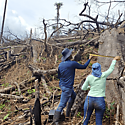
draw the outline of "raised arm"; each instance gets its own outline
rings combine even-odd
[[[90,54],[88,61],[83,65],[80,64],[76,62],[75,67],[75,68],[80,69],[86,69],[88,65],[89,64],[91,59],[92,59],[92,56]]]
[[[116,60],[120,60],[120,58],[121,57],[117,56],[112,60],[112,62],[108,70],[104,72],[106,77],[107,77],[113,72],[116,62]]]

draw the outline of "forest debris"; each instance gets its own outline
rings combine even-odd
[[[89,41],[85,40],[80,40],[73,42],[67,42],[63,43],[51,44],[49,44],[53,46],[66,47],[71,46],[84,44],[84,46],[85,46],[92,42],[96,41],[97,42],[99,38],[99,36],[93,38]]]
[[[55,93],[57,92],[57,88],[53,93],[53,97],[51,106],[50,107],[54,109],[54,101]]]
[[[95,37],[83,45],[85,46],[90,44],[91,42],[96,41],[96,45],[97,43],[97,42],[100,36],[96,36],[98,37]]]
[[[21,86],[25,87],[26,84],[33,82],[36,78],[37,77],[31,77],[31,79],[28,79],[23,81],[19,83],[19,86]],[[12,90],[15,90],[15,86],[10,86],[12,87],[3,88],[5,89],[0,89],[0,93],[8,93]]]
[[[21,95],[22,97],[20,88],[17,82],[15,82],[13,83],[17,86],[19,94],[20,95]]]
[[[70,37],[60,38],[54,38],[54,40],[59,41],[68,40],[72,39],[70,40],[75,39],[80,39],[84,37],[85,36],[74,36]]]
[[[34,70],[33,73],[35,75],[43,75],[47,74],[48,75],[52,75],[57,73],[57,69],[42,70],[38,69],[39,70]]]
[[[81,55],[84,51],[84,48],[80,49],[79,49],[76,54],[75,56],[74,54],[73,60],[76,61],[80,61],[81,59]]]
[[[43,86],[46,91],[46,93],[50,95],[51,93],[48,88],[47,84],[44,78],[42,76],[41,78],[41,82]]]
[[[54,46],[65,47],[77,45],[83,44],[87,42],[87,40],[77,40],[79,41],[71,42],[61,43],[53,44],[50,45]]]
[[[45,74],[49,75],[52,75],[57,73],[57,69],[41,70],[41,69],[34,67],[36,66],[30,65],[28,66],[29,68],[33,73],[33,75],[37,75],[41,76],[39,75],[44,76]]]
[[[22,100],[23,98],[24,97],[14,95],[8,94],[6,94],[0,93],[0,98],[6,98],[11,99]]]

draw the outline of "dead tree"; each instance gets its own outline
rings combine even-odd
[[[88,2],[84,4],[84,8],[79,15],[82,16],[88,17],[89,18],[93,20],[94,22],[95,23],[96,23],[97,28],[98,32],[100,32],[99,25],[97,21],[98,17],[98,16],[97,14],[96,18],[91,17],[90,15],[84,14],[83,13],[86,9],[87,4],[88,5]]]
[[[45,23],[45,19],[43,19],[44,28],[45,38],[44,42],[45,48],[45,52],[47,52],[47,38],[46,25],[48,24]]]
[[[2,40],[2,35],[3,35],[3,28],[4,28],[5,14],[6,14],[6,6],[7,6],[7,0],[5,1],[4,14],[3,14],[2,28],[1,28],[1,36],[0,36],[0,40]],[[0,42],[2,42],[0,41]]]

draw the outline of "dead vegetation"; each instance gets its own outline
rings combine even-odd
[[[18,41],[14,40],[10,40],[4,37],[2,39],[9,42],[3,44],[0,48],[0,99],[0,125],[30,125],[34,124],[38,125],[42,124],[46,125],[50,125],[52,121],[49,117],[49,111],[56,108],[59,103],[61,91],[59,87],[59,83],[57,71],[58,70],[58,66],[61,61],[61,54],[62,50],[66,47],[74,49],[73,54],[73,60],[75,60],[82,64],[86,62],[90,53],[99,54],[103,48],[99,50],[99,48],[104,43],[106,38],[105,31],[109,34],[114,34],[111,28],[114,28],[117,33],[121,42],[121,46],[124,45],[122,42],[124,42],[125,26],[123,21],[119,22],[119,18],[115,24],[100,22],[98,20],[98,15],[94,18],[89,15],[83,14],[88,4],[89,3],[85,3],[83,11],[78,15],[88,17],[93,21],[81,21],[80,23],[74,24],[70,22],[63,19],[64,23],[60,24],[60,27],[53,31],[51,35],[47,38],[47,25],[45,20],[43,20],[45,39],[32,39],[32,32],[31,30],[30,38],[24,41],[17,39]],[[113,99],[121,99],[122,101],[118,103],[113,101],[109,103],[107,99],[107,103],[103,121],[103,125],[110,125],[125,124],[124,122],[125,118],[124,113],[124,97],[125,93],[124,66],[125,55],[124,54],[124,48],[122,47],[119,52],[121,52],[121,62],[118,64],[123,68],[119,68],[120,72],[119,74],[119,78],[115,77],[111,77],[106,80],[110,80],[116,83],[112,88],[116,87],[118,91],[117,92],[119,96],[117,97],[109,95]],[[74,104],[72,108],[72,117],[68,120],[60,122],[60,124],[65,125],[76,125],[81,124],[83,117],[83,106],[84,102],[87,92],[81,90],[80,88],[88,74],[92,73],[91,72],[91,67],[93,63],[98,61],[98,57],[94,57],[87,68],[88,69],[82,70],[76,70],[76,74],[75,79],[74,86],[77,96]],[[65,27],[69,26],[74,26],[70,31],[63,33],[67,35],[60,36],[56,36],[56,33]],[[91,25],[92,28],[88,29],[83,26],[85,22],[96,23],[96,28]],[[89,125],[95,124],[95,118],[94,111],[90,121]],[[108,27],[103,29],[100,27],[104,25]],[[104,39],[99,39],[103,36],[105,36]],[[112,44],[112,51],[114,46]],[[112,56],[116,56],[117,52],[116,54]],[[102,61],[105,62],[105,59]],[[102,53],[105,55],[106,53]],[[65,108],[64,113],[65,115]],[[114,91],[113,90],[108,91]]]

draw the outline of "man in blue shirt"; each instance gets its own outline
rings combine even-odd
[[[60,80],[59,83],[59,85],[62,91],[61,95],[60,102],[57,109],[56,110],[53,118],[53,122],[58,122],[62,111],[65,106],[66,108],[67,101],[68,103],[66,113],[66,117],[69,117],[71,110],[71,108],[74,102],[76,96],[76,92],[75,94],[73,86],[74,85],[75,69],[86,69],[86,68],[90,62],[90,60],[92,57],[93,56],[89,56],[89,58],[87,62],[83,65],[80,64],[75,61],[71,61],[72,57],[72,50],[73,52],[72,48],[70,51],[68,48],[65,48],[62,52],[63,57],[60,59],[63,61],[59,64],[58,69],[58,76]]]

